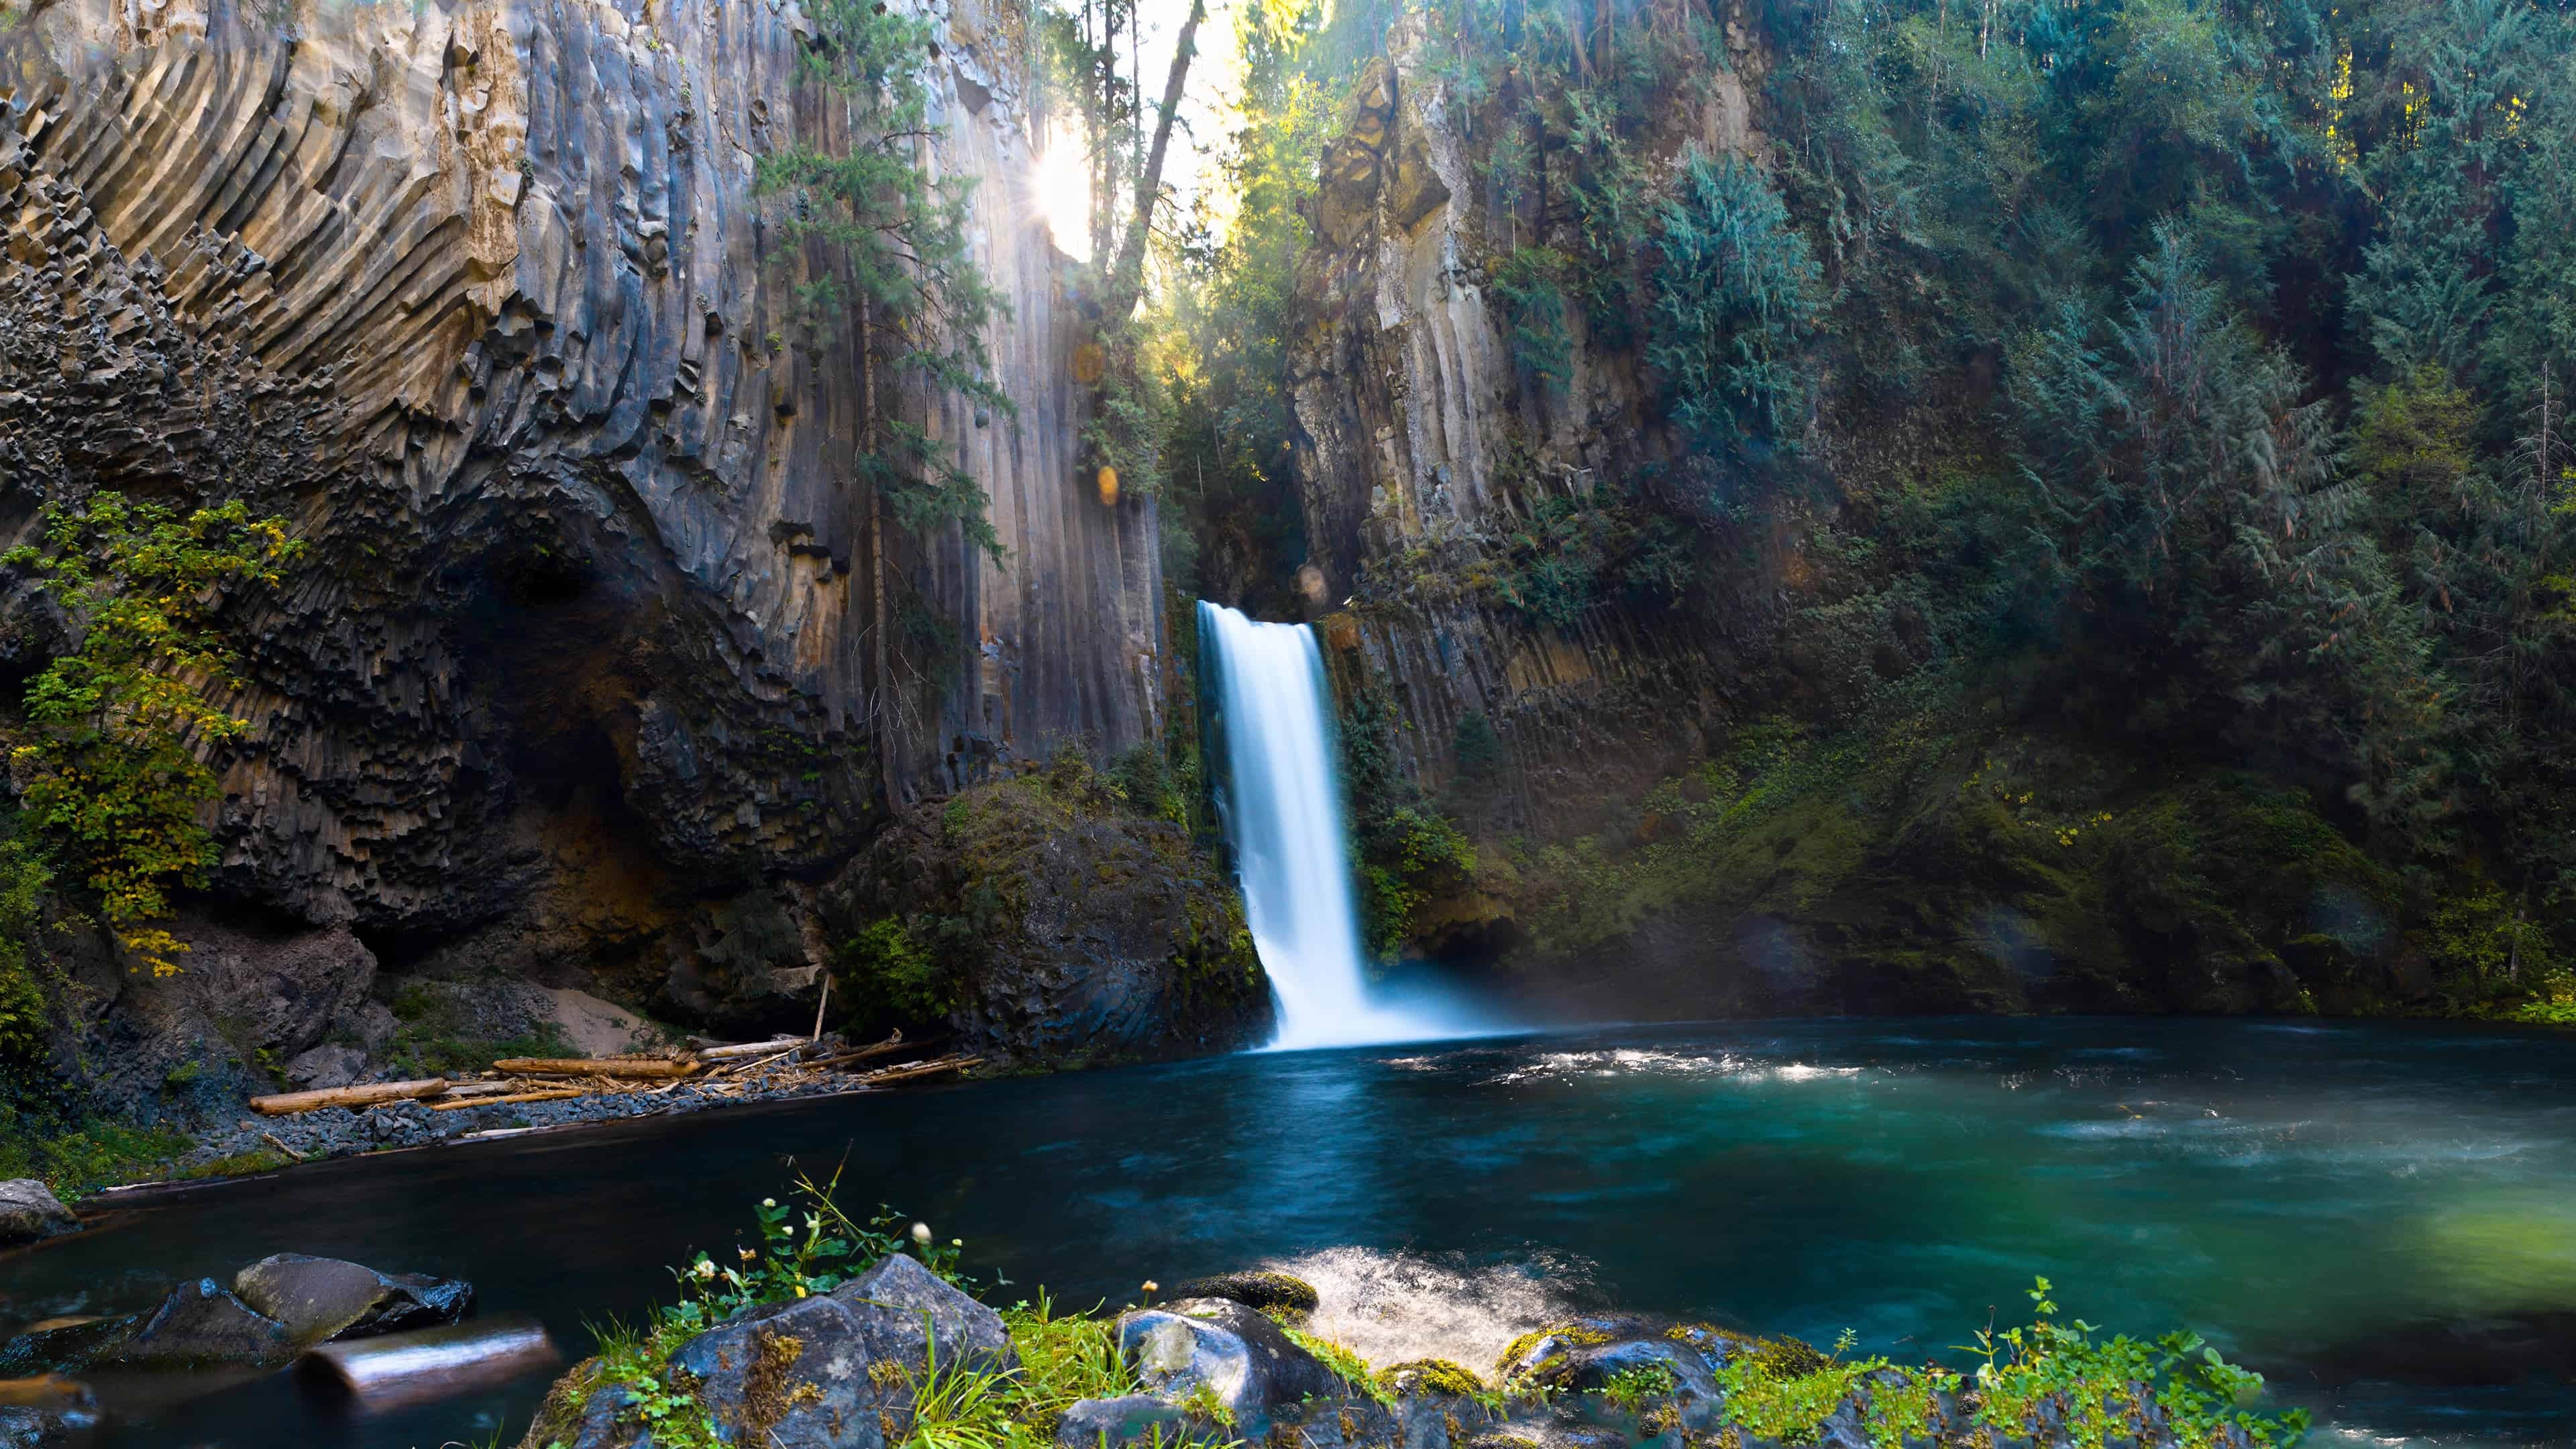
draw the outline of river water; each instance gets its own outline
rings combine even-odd
[[[1940,1020],[1725,1023],[1433,1046],[1271,1053],[744,1110],[333,1163],[131,1201],[92,1233],[0,1258],[0,1312],[12,1320],[140,1305],[159,1285],[290,1249],[473,1279],[488,1310],[533,1312],[577,1355],[590,1317],[638,1314],[670,1286],[663,1265],[734,1242],[755,1199],[843,1163],[848,1204],[888,1201],[968,1243],[968,1265],[1055,1290],[1059,1300],[1125,1302],[1143,1281],[1290,1260],[1323,1281],[1332,1330],[1377,1356],[1433,1350],[1489,1357],[1500,1330],[1456,1302],[1523,1321],[1574,1305],[1613,1303],[1831,1340],[1849,1326],[1865,1350],[1945,1358],[1996,1310],[2010,1323],[2034,1274],[2049,1275],[2065,1312],[2125,1331],[2195,1327],[2336,1426],[2326,1443],[2576,1443],[2576,1038],[2458,1026],[2178,1020]],[[107,1442],[120,1446],[428,1446],[520,1432],[543,1380],[382,1417],[351,1415],[281,1374],[130,1412]]]

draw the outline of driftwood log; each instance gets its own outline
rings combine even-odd
[[[662,1079],[692,1076],[701,1070],[699,1063],[658,1058],[632,1057],[595,1059],[505,1059],[494,1062],[495,1071],[515,1076],[604,1077]]]
[[[436,1113],[482,1106],[491,1106],[540,1101],[566,1099],[594,1094],[591,1089],[583,1087],[558,1087],[496,1095],[482,1095],[458,1101],[436,1103],[429,1109]]]
[[[443,1077],[406,1081],[368,1084],[255,1097],[249,1100],[250,1108],[264,1115],[281,1116],[334,1107],[358,1108],[396,1101],[425,1099],[444,1096],[452,1087]]]

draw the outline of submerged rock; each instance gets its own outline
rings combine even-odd
[[[35,1179],[0,1180],[0,1246],[29,1242],[79,1231],[79,1219],[55,1197],[42,1181]]]
[[[0,1380],[0,1449],[46,1449],[78,1442],[101,1421],[95,1396],[85,1384],[48,1374],[36,1378]]]
[[[23,1334],[0,1345],[0,1374],[75,1373],[97,1368],[167,1369],[226,1364],[261,1366],[280,1364],[291,1358],[297,1346],[285,1326],[248,1306],[210,1277],[172,1287],[158,1304],[144,1313],[79,1323]]]
[[[420,1274],[388,1275],[356,1263],[289,1253],[275,1255],[243,1269],[234,1280],[234,1293],[254,1310],[283,1324],[298,1345],[449,1325],[461,1320],[473,1309],[474,1289],[470,1283]]]

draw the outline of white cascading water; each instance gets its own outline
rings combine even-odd
[[[1371,1001],[1333,758],[1330,696],[1320,651],[1308,626],[1256,622],[1230,608],[1203,601],[1199,605],[1204,667],[1213,668],[1229,777],[1222,815],[1235,855],[1254,944],[1277,997],[1278,1031],[1272,1051],[1369,1044],[1470,1034],[1476,1028],[1436,1011]]]

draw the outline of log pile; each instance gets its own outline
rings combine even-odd
[[[851,1091],[960,1072],[981,1062],[979,1057],[955,1054],[905,1062],[892,1059],[926,1050],[936,1043],[908,1042],[898,1033],[882,1042],[855,1048],[833,1037],[784,1037],[760,1042],[718,1045],[660,1055],[581,1059],[510,1058],[496,1061],[492,1071],[464,1079],[432,1078],[253,1097],[248,1105],[265,1116],[284,1116],[330,1107],[361,1108],[399,1101],[427,1101],[432,1111],[611,1095],[662,1095],[687,1086],[702,1096],[737,1098],[828,1084]]]

